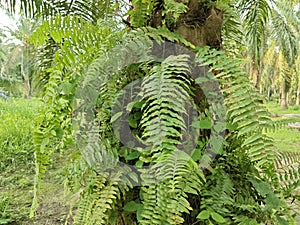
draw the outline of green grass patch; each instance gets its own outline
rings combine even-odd
[[[34,173],[34,151],[32,139],[36,118],[39,116],[43,109],[43,105],[38,99],[18,99],[11,98],[7,100],[0,99],[0,181],[0,210],[4,211],[0,215],[0,224],[19,224],[15,221],[23,221],[28,215],[32,199],[32,192]]]
[[[32,137],[36,119],[43,109],[42,104],[39,100],[35,99],[10,99],[6,101],[1,99],[0,102],[0,159],[1,157],[0,166],[0,171],[10,169],[14,170],[18,167],[22,166],[23,169],[29,166],[33,163],[33,153],[34,151],[32,141]]]
[[[297,105],[291,106],[289,106],[288,109],[283,110],[279,104],[275,102],[267,102],[269,103],[265,103],[265,105],[272,114],[300,114],[300,106],[295,106]]]
[[[289,118],[282,117],[273,118],[273,120],[278,124],[282,124],[282,129],[280,125],[274,132],[272,132],[268,133],[268,135],[272,137],[274,140],[276,148],[281,151],[298,152],[300,151],[300,134],[299,130],[291,128],[288,128],[288,123],[300,122],[300,117],[287,117]],[[283,114],[300,114],[300,106],[289,106],[289,108],[285,110],[281,109],[281,106],[277,103],[273,102],[269,102],[265,104],[268,109],[273,115],[276,114],[278,115]]]
[[[55,158],[61,160],[55,160],[45,175],[44,182],[40,184],[39,205],[36,218],[29,218],[29,214],[33,198],[33,191],[35,171],[33,139],[33,132],[38,122],[39,118],[43,118],[44,107],[42,102],[37,99],[11,99],[6,101],[0,98],[0,224],[13,225],[40,225],[49,224],[53,225],[70,224],[65,222],[69,211],[69,206],[65,203],[64,188],[64,181],[65,177],[63,167],[65,163],[66,159],[60,157],[59,153],[56,153]]]
[[[281,151],[298,152],[300,152],[300,133],[298,130],[294,129],[286,128],[282,128],[284,129],[279,129],[274,132],[272,132],[268,133],[269,137],[270,135],[274,140],[276,148]]]

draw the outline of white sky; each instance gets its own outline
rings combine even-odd
[[[16,22],[16,20],[12,19],[14,18],[8,16],[5,12],[5,11],[0,8],[0,29],[7,30],[7,28],[5,27],[7,27],[13,30],[17,27]],[[11,37],[9,32],[4,32],[7,36],[9,40],[10,38]],[[4,41],[6,41],[5,39]]]
[[[16,24],[12,18],[11,18],[7,15],[6,15],[4,10],[0,9],[0,25],[2,29],[4,26],[8,26],[12,28],[16,26]]]

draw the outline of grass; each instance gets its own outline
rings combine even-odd
[[[288,109],[284,110],[281,107],[278,103],[274,102],[269,102],[265,104],[269,111],[273,114],[300,114],[300,106],[289,106]]]
[[[15,225],[44,225],[48,224],[55,225],[68,224],[65,221],[69,211],[68,206],[65,202],[64,193],[64,171],[61,169],[64,162],[59,160],[47,171],[45,178],[45,182],[41,184],[39,199],[40,204],[37,213],[37,218],[29,218],[29,214],[33,196],[33,190],[35,170],[34,159],[34,151],[32,141],[33,132],[37,118],[43,113],[43,105],[38,99],[9,99],[7,101],[0,99],[0,224]],[[57,157],[59,159],[59,153]]]
[[[272,137],[274,140],[276,148],[281,151],[298,152],[300,152],[300,133],[298,130],[294,129],[291,129],[285,128],[283,129],[277,130],[274,132],[268,133],[268,135]]]
[[[40,113],[42,109],[42,103],[36,99],[27,100],[25,99],[10,99],[7,101],[1,99],[0,102],[0,159],[1,157],[0,166],[0,171],[10,169],[15,170],[17,166],[23,165],[22,169],[23,168],[30,168],[33,163],[32,157],[33,153],[32,142],[32,131],[35,125],[36,118]]]
[[[276,129],[276,131],[268,133],[268,135],[272,137],[274,139],[276,148],[281,151],[298,152],[300,152],[300,131],[296,129],[287,128],[287,126],[283,127],[285,128],[280,129]],[[285,110],[281,109],[280,105],[274,102],[268,102],[270,103],[266,103],[266,106],[271,113],[274,114],[300,114],[300,106],[289,106],[289,108]],[[281,123],[296,122],[300,122],[300,117],[296,117],[287,119],[278,117],[279,118],[274,118],[274,121]]]

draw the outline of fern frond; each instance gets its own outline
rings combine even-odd
[[[184,222],[183,213],[189,213],[192,209],[187,199],[189,194],[193,194],[198,195],[204,180],[203,175],[199,172],[197,164],[185,153],[183,151],[175,150],[176,151],[169,154],[164,154],[164,157],[155,165],[151,168],[150,174],[145,171],[142,174],[143,184],[142,191],[143,207],[141,224],[181,224]]]
[[[35,186],[35,202],[38,189],[38,185],[42,180],[52,154],[58,149],[65,149],[65,147],[74,143],[72,119],[73,104],[74,94],[77,82],[85,71],[86,66],[89,65],[97,54],[103,54],[102,49],[95,53],[95,49],[101,49],[100,46],[102,45],[109,49],[115,44],[116,39],[106,40],[107,35],[111,35],[108,26],[99,24],[99,27],[87,22],[83,23],[79,18],[73,17],[66,17],[58,16],[51,20],[44,22],[42,26],[36,30],[31,39],[32,43],[38,45],[47,46],[49,35],[56,47],[52,55],[50,55],[50,61],[44,62],[49,59],[41,59],[41,68],[47,73],[49,77],[45,87],[44,100],[49,107],[45,113],[45,116],[34,134],[34,140],[36,156],[37,172]],[[36,207],[36,202],[32,209],[31,217]],[[71,28],[71,33],[67,31],[67,27]],[[50,68],[45,66],[45,64],[52,66]],[[87,31],[87,35],[84,34]]]
[[[113,208],[116,201],[119,197],[119,191],[117,187],[112,183],[111,183],[102,177],[96,177],[96,179],[91,183],[89,185],[86,189],[83,194],[83,199],[79,205],[76,214],[74,221],[74,225],[98,225],[107,224],[110,212]]]
[[[142,108],[143,114],[141,121],[141,126],[144,131],[142,137],[145,141],[146,145],[152,146],[149,154],[160,153],[162,150],[167,151],[174,151],[179,143],[176,139],[181,138],[180,131],[184,132],[186,129],[183,118],[180,114],[186,113],[185,104],[189,99],[189,93],[185,90],[189,90],[189,81],[186,76],[189,72],[189,67],[188,63],[189,57],[186,55],[180,55],[178,56],[171,56],[164,60],[161,65],[154,66],[149,76],[145,78],[142,84],[142,100],[146,101]],[[146,152],[144,152],[144,153],[146,157]]]
[[[212,71],[219,71],[216,76],[217,78],[221,80],[222,89],[225,96],[225,101],[227,112],[228,122],[237,125],[237,131],[231,134],[242,140],[241,148],[247,152],[252,161],[259,167],[263,167],[263,165],[270,165],[275,156],[273,150],[272,140],[267,136],[262,133],[262,130],[267,129],[272,129],[272,121],[269,113],[265,107],[261,104],[262,100],[261,96],[255,91],[254,87],[250,84],[248,76],[242,71],[241,62],[235,59],[229,59],[224,53],[213,51],[215,50],[202,49],[204,50],[199,51],[197,58],[199,63],[203,65],[210,65]]]
[[[68,1],[60,0],[56,1],[38,0],[20,0],[20,2],[13,1],[9,1],[1,0],[1,4],[11,13],[19,12],[19,8],[27,17],[37,17],[41,16],[47,19],[58,14],[63,15],[75,15],[84,18],[85,21],[95,22],[99,19],[103,19],[112,15],[114,8],[113,6],[115,5],[114,1],[108,0],[97,0],[93,1],[77,0]]]
[[[296,189],[300,187],[300,153],[298,152],[282,152],[278,151],[277,156],[275,160],[275,165],[277,173],[277,175],[280,187],[284,190],[286,196],[289,197]]]

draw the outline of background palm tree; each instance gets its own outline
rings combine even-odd
[[[17,22],[16,20],[16,28],[4,27],[5,31],[9,34],[9,38],[7,38],[6,44],[3,45],[5,49],[6,53],[6,57],[2,65],[1,72],[15,81],[14,82],[12,89],[18,90],[15,82],[19,83],[23,83],[23,87],[18,91],[24,92],[23,93],[26,98],[31,98],[31,85],[33,81],[33,46],[27,42],[37,23],[30,19],[21,16]]]
[[[16,44],[3,42],[1,41],[8,38],[7,37],[3,32],[2,35],[0,46],[0,56],[1,54],[0,63],[0,70],[1,80],[0,78],[1,86],[1,90],[7,94],[5,95],[12,95],[19,96],[22,92],[22,88],[20,85],[21,81],[22,83],[22,78],[20,72],[20,50],[19,48],[14,45]]]

